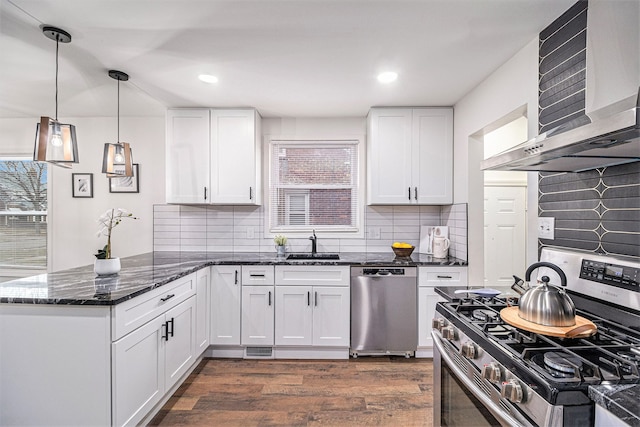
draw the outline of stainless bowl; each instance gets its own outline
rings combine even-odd
[[[531,287],[520,297],[519,304],[519,317],[528,321],[547,326],[559,327],[572,326],[576,324],[575,319],[576,311],[574,303],[564,290],[549,284],[549,279],[547,275],[541,278],[542,284]],[[529,267],[526,273],[526,280],[529,281],[532,270],[542,266],[548,267],[558,272],[561,279],[561,285],[566,287],[566,277],[563,271],[558,267],[550,263],[543,262],[536,263]]]

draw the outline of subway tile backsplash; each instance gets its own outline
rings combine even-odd
[[[154,251],[254,252],[275,253],[275,249],[272,239],[264,237],[264,221],[265,209],[261,206],[201,206],[179,205],[154,205]],[[463,260],[467,260],[467,204],[457,204],[448,206],[367,206],[365,210],[365,238],[340,239],[320,238],[318,250],[326,252],[389,252],[392,241],[405,241],[419,247],[420,227],[424,225],[444,225],[449,226],[451,244],[450,255]],[[310,251],[310,243],[308,239],[289,238],[288,250],[292,252]]]

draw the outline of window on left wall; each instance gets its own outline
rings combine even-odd
[[[0,157],[0,282],[36,274],[46,271],[47,265],[47,211],[48,207],[47,188],[48,175],[47,164],[21,158]]]

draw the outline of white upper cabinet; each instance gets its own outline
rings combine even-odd
[[[167,178],[166,191],[168,203],[227,204],[238,204],[259,205],[261,201],[261,155],[260,116],[254,109],[169,109],[167,113],[167,131],[166,160]]]
[[[166,148],[166,203],[208,203],[209,199],[205,193],[209,186],[209,149],[210,145],[209,130],[209,109],[175,109],[167,111],[166,122],[167,126],[166,133],[167,137]]]
[[[421,204],[452,204],[453,156],[453,110],[449,108],[372,108],[369,113],[368,122],[367,172],[368,176],[368,204],[391,204],[398,205]]]
[[[231,110],[211,110],[211,175],[211,203],[228,204],[260,204],[262,191],[258,186],[261,175],[261,162],[260,119],[256,111],[252,109],[233,109]]]

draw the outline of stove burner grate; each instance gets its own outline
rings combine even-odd
[[[544,355],[544,363],[546,367],[554,370],[573,375],[575,375],[577,369],[581,369],[582,365],[581,359],[565,352],[546,352]]]
[[[487,309],[476,309],[472,311],[472,318],[479,321],[486,322],[496,322],[499,318],[499,314],[493,310]]]

